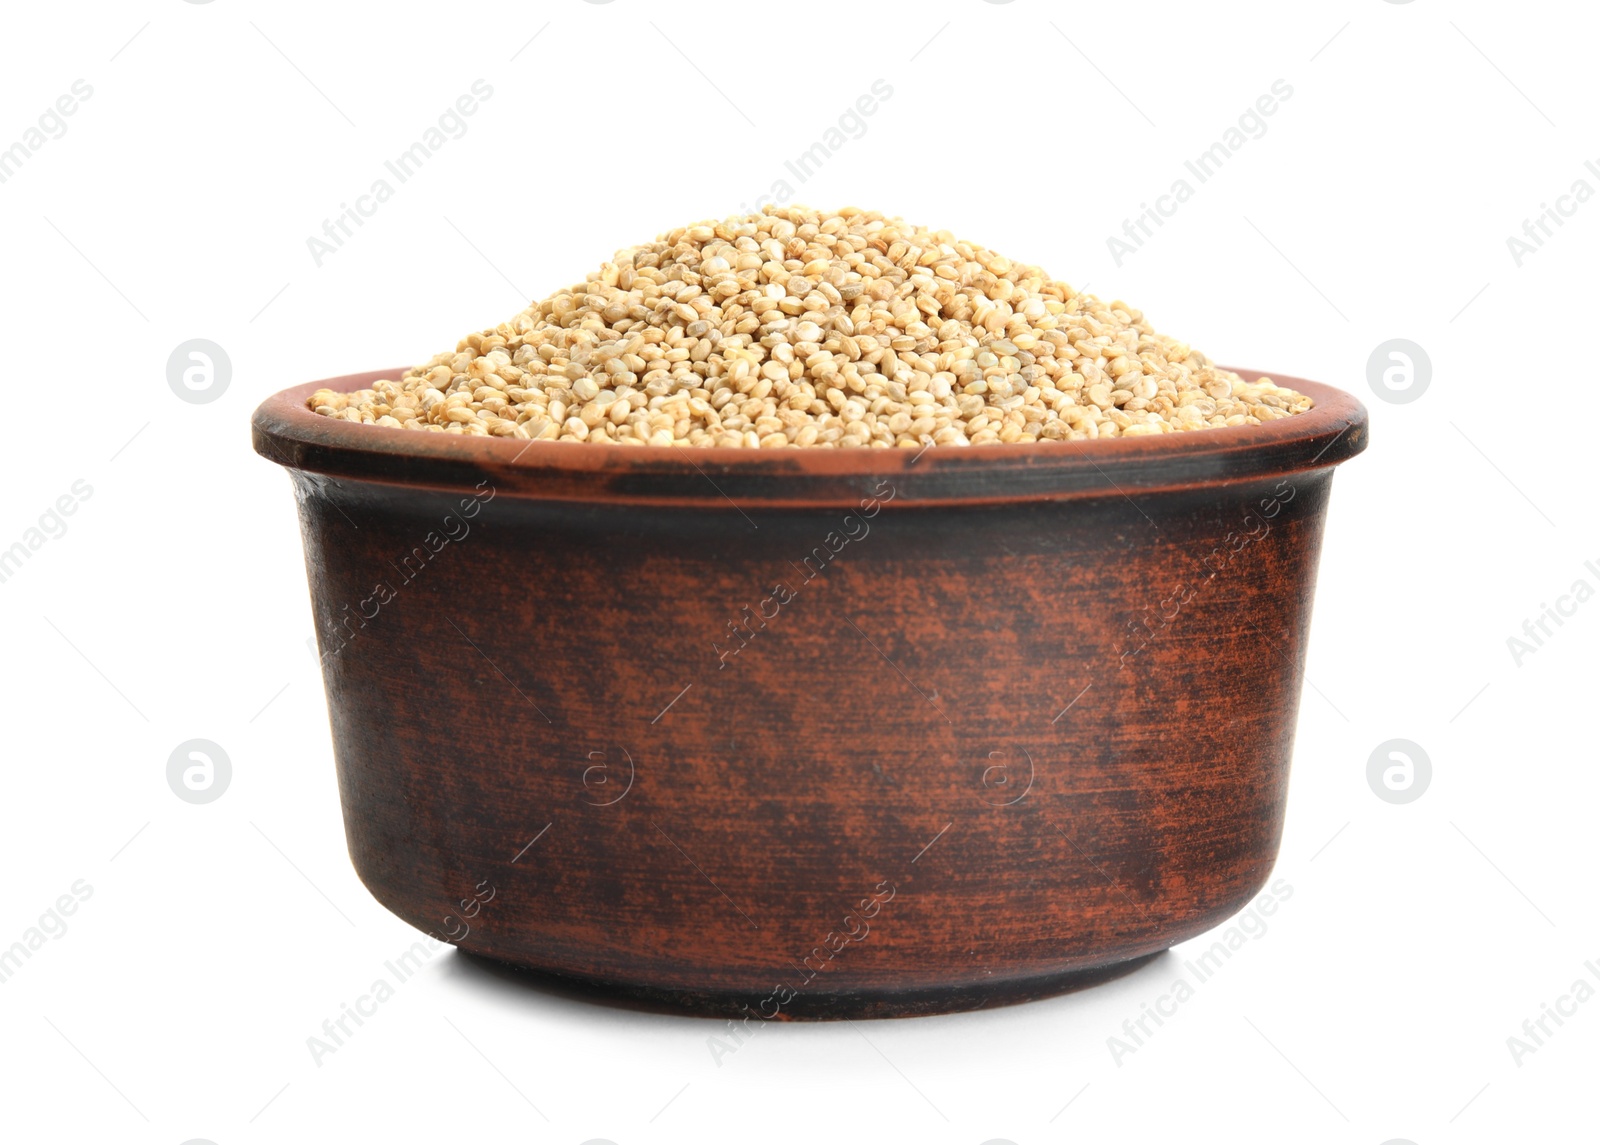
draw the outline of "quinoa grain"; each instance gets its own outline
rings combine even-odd
[[[319,389],[306,404],[319,415],[388,427],[469,435],[636,445],[759,448],[913,448],[1151,435],[1260,423],[1310,410],[1312,399],[1260,378],[1252,382],[1217,367],[1189,345],[1157,333],[1126,302],[1107,302],[955,236],[850,207],[829,215],[794,205],[673,229],[652,243],[620,251],[583,282],[535,303],[496,328],[480,331],[400,377],[348,394]]]

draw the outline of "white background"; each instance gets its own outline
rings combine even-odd
[[[1600,23],[1586,5],[1352,1],[1301,5],[961,3],[343,5],[132,0],[9,6],[0,26],[0,148],[12,145],[80,77],[94,93],[0,188],[0,340],[9,395],[0,548],[18,540],[79,479],[93,494],[1,589],[8,792],[0,807],[0,947],[17,940],[80,878],[93,895],[0,989],[0,1138],[144,1143],[483,1139],[544,1141],[857,1140],[1455,1142],[1592,1139],[1600,1000],[1587,1002],[1519,1066],[1506,1041],[1600,959],[1594,864],[1596,601],[1518,666],[1506,641],[1600,560],[1594,508],[1594,273],[1600,202],[1588,202],[1519,268],[1505,240],[1600,161],[1591,54]],[[289,481],[248,447],[248,414],[265,395],[301,381],[417,361],[584,274],[617,247],[752,202],[879,77],[895,94],[795,197],[816,206],[864,205],[958,232],[1108,297],[1124,297],[1219,360],[1333,382],[1368,401],[1373,446],[1335,478],[1281,860],[1293,899],[1137,1053],[1115,1062],[1106,1041],[1181,976],[1183,948],[1110,985],[1032,1005],[924,1020],[777,1026],[717,1065],[705,1041],[722,1023],[614,1009],[499,980],[445,950],[320,1066],[305,1043],[417,936],[368,897],[347,861]],[[305,242],[480,77],[494,88],[467,128],[319,268]],[[1294,96],[1143,248],[1117,266],[1105,242],[1280,78]],[[165,782],[168,753],[195,736],[225,747],[234,779],[214,804],[182,803]],[[1427,750],[1434,780],[1415,803],[1391,806],[1367,786],[1368,754],[1398,736]],[[1419,401],[1391,405],[1368,388],[1368,354],[1397,336],[1425,347],[1434,377]],[[167,356],[192,337],[224,346],[234,373],[220,400],[190,405],[167,387]]]

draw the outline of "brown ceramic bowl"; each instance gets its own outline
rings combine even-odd
[[[1366,410],[1330,386],[1277,376],[1317,401],[1312,412],[1260,426],[1119,440],[925,450],[677,450],[428,435],[319,418],[302,405],[314,389],[355,390],[394,370],[308,383],[268,398],[253,415],[255,449],[289,469],[297,495],[350,853],[370,891],[401,919],[475,954],[660,1003],[758,1018],[908,1014],[977,1007],[1055,993],[1204,932],[1243,907],[1266,883],[1279,843],[1319,550],[1333,467],[1366,447]]]

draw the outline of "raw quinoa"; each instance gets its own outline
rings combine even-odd
[[[1312,400],[1261,377],[1251,381],[1216,366],[1188,344],[1154,331],[1140,311],[1119,300],[1108,302],[974,243],[873,212],[847,208],[830,214],[795,206],[677,228],[644,245],[621,250],[592,274],[391,380],[348,394],[319,390],[307,404],[319,414],[395,429],[626,445],[780,448],[960,446],[1142,435],[1257,424],[1308,410]]]

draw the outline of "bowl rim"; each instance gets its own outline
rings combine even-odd
[[[721,447],[676,448],[449,435],[347,422],[317,414],[304,403],[318,388],[349,392],[404,373],[405,367],[333,377],[291,387],[265,398],[252,415],[252,443],[257,453],[300,474],[460,493],[489,487],[516,498],[552,501],[696,506],[737,511],[743,503],[769,507],[852,507],[876,500],[882,505],[994,504],[1114,496],[1227,484],[1331,467],[1366,449],[1369,414],[1359,399],[1335,387],[1281,374],[1228,367],[1246,378],[1264,376],[1314,399],[1311,411],[1256,425],[1089,441],[1053,441],[956,447],[757,450]]]

